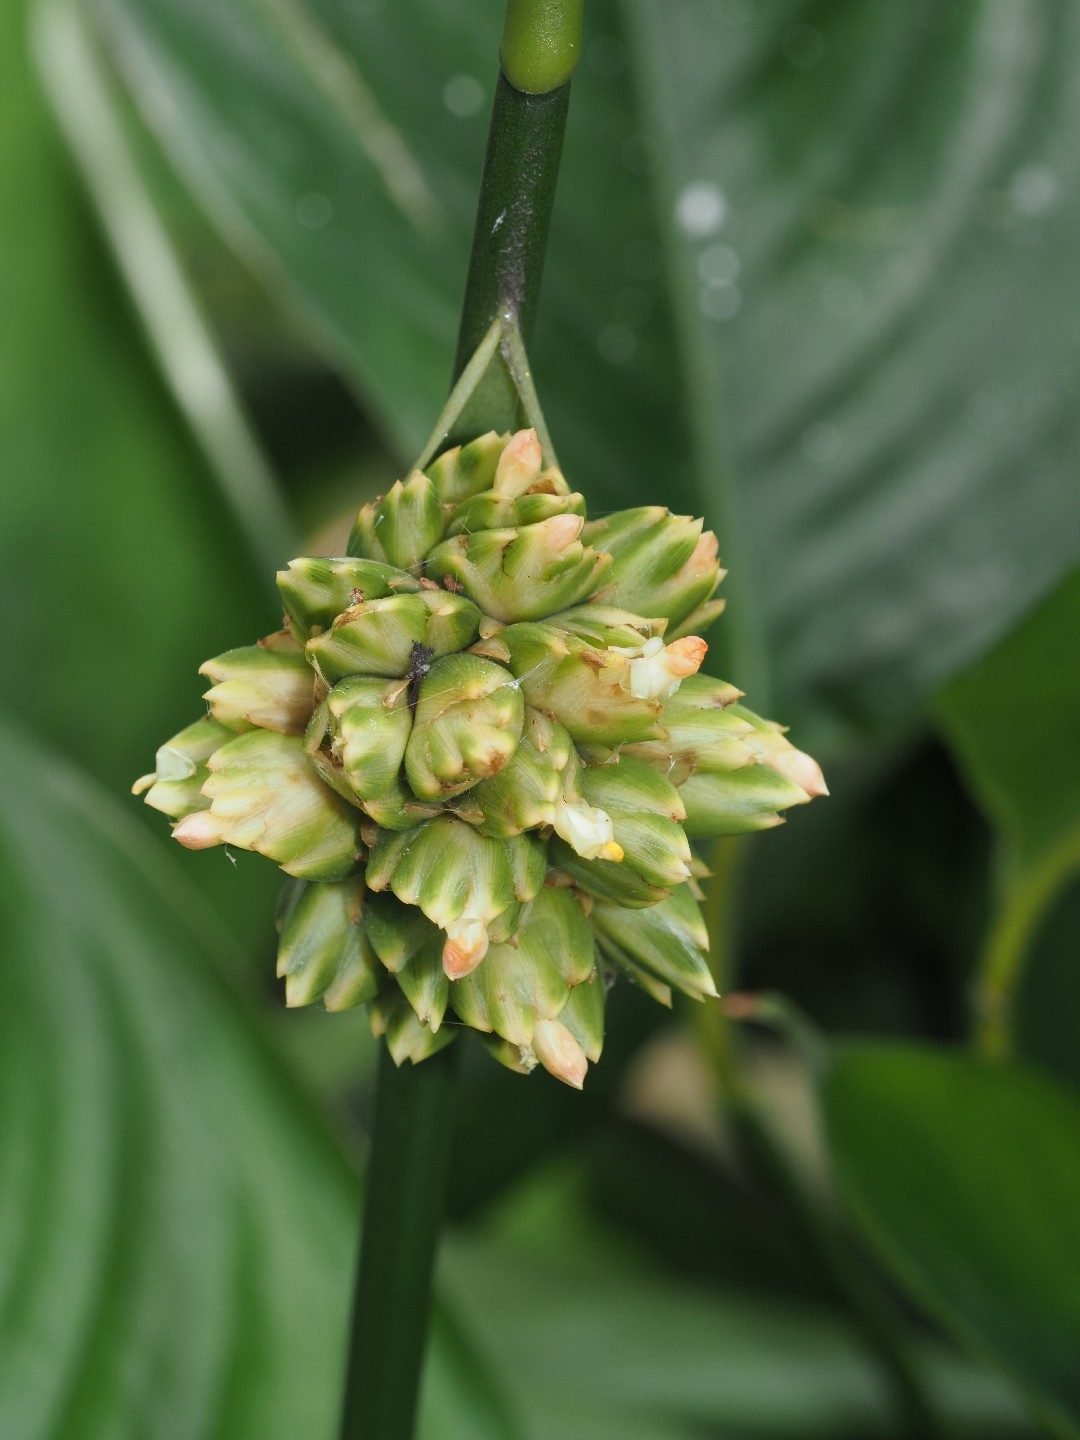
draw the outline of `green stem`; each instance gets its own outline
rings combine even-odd
[[[449,1046],[421,1063],[395,1066],[387,1047],[382,1046],[377,1077],[376,1104],[367,1181],[340,1440],[410,1440],[414,1429],[418,1392],[430,1316],[432,1271],[439,1232],[452,1129],[457,1046]]]
[[[508,334],[517,329],[524,344],[528,342],[535,316],[569,102],[569,83],[545,94],[525,94],[500,75],[495,98],[454,368],[455,380],[462,374],[493,322],[501,318]],[[453,444],[489,429],[511,430],[524,418],[521,401],[510,363],[502,353],[492,363],[451,430],[448,440]]]
[[[509,0],[500,54],[503,72],[517,90],[531,94],[542,94],[562,88],[569,80],[580,58],[583,22],[584,0]]]

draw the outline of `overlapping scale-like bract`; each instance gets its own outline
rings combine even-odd
[[[727,835],[780,823],[782,811],[825,792],[821,772],[777,727],[744,708],[734,686],[698,674],[708,646],[697,632],[719,614],[717,540],[698,521],[649,506],[588,522],[583,499],[545,459],[534,430],[488,435],[447,451],[359,513],[345,557],[301,557],[278,575],[286,629],[205,663],[207,714],[167,742],[135,790],[174,821],[174,836],[191,849],[219,845],[259,851],[290,875],[279,916],[279,972],[289,1006],[321,1002],[331,1011],[363,1004],[398,1062],[419,1062],[469,1027],[480,1033],[497,1059],[522,1073],[539,1066],[577,1087],[602,1050],[605,993],[620,974],[668,1004],[675,989],[699,1000],[714,996],[689,838]]]

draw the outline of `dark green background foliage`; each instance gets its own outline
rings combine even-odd
[[[596,510],[653,500],[709,517],[731,573],[710,660],[824,761],[834,794],[718,866],[712,905],[731,988],[787,993],[768,1030],[613,996],[608,1052],[581,1097],[468,1056],[423,1425],[424,1440],[691,1440],[696,1437],[1080,1435],[1080,975],[1080,672],[1080,497],[1077,493],[1080,203],[1080,10],[1064,0],[590,0],[534,354],[537,382],[568,475]],[[0,9],[1,598],[9,647],[1,743],[0,1438],[256,1440],[333,1435],[373,1052],[361,1017],[284,1012],[271,982],[274,875],[249,857],[182,855],[125,791],[163,736],[199,713],[198,662],[275,625],[268,570],[303,545],[333,546],[349,511],[404,471],[445,396],[494,74],[501,4],[486,0],[46,0]]]

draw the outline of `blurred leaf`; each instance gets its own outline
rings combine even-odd
[[[419,1440],[520,1440],[522,1433],[518,1418],[486,1354],[481,1357],[471,1329],[465,1325],[457,1305],[449,1302],[444,1285],[442,1294],[436,1297],[428,1355],[423,1378]]]
[[[0,1381],[0,1433],[26,1440],[97,1435],[241,1440],[328,1434],[336,1407],[353,1229],[353,1182],[332,1141],[203,959],[225,945],[197,901],[105,797],[5,724],[0,747],[0,898],[5,944],[0,1086],[5,1184],[0,1190],[2,1377]]]
[[[1001,896],[987,946],[982,975],[983,1039],[990,1049],[999,1049],[1007,1043],[1008,1011],[1026,957],[1048,909],[1080,865],[1080,754],[1076,742],[1080,729],[1080,695],[1073,656],[1080,625],[1080,575],[1079,571],[999,646],[943,692],[937,705],[940,723],[974,795],[1005,841]]]
[[[1069,1258],[1080,1253],[1080,1104],[1070,1092],[1036,1072],[927,1049],[853,1046],[839,1050],[825,1079],[824,1099],[827,1128],[841,1188],[863,1233],[902,1284],[955,1335],[1005,1368],[1024,1386],[1047,1427],[1062,1437],[1080,1435],[1080,1276]]]
[[[880,748],[828,769],[829,803],[810,806],[751,850],[748,866],[740,984],[751,989],[781,989],[826,1030],[860,1033],[917,1033],[937,1039],[959,1038],[968,1032],[971,960],[984,931],[988,837],[943,747],[931,741],[896,749]]]
[[[938,704],[940,722],[973,792],[990,820],[1009,841],[1020,864],[1035,865],[1060,848],[1080,845],[1080,697],[1075,662],[1076,637],[1080,632],[1080,574],[1075,573],[1015,631],[942,692]]]
[[[836,1308],[835,1287],[822,1268],[821,1261],[777,1193],[753,1184],[742,1155],[738,1174],[674,1136],[637,1121],[616,1116],[590,1140],[583,1154],[592,1203],[609,1225],[647,1246],[650,1256],[678,1274],[730,1290],[754,1292]]]
[[[101,792],[4,722],[0,727],[0,919],[6,941],[0,967],[6,1000],[0,1018],[0,1127],[5,1181],[0,1196],[0,1434],[23,1440],[109,1436],[111,1440],[268,1440],[331,1436],[336,1422],[356,1229],[355,1180],[327,1128],[209,964],[229,943],[182,877]],[[425,1440],[508,1440],[514,1433],[506,1406],[454,1310],[442,1306],[436,1332],[423,1433]]]
[[[725,375],[731,440],[755,590],[766,610],[782,714],[813,714],[831,725],[901,723],[933,685],[975,656],[1050,586],[1080,551],[1080,512],[1073,485],[1080,330],[1052,275],[1068,275],[1080,232],[1080,126],[1069,79],[1080,48],[1080,14],[1069,4],[1026,6],[995,0],[966,4],[748,4],[741,0],[628,0],[642,80],[662,140],[660,173],[683,352]]]
[[[93,200],[161,368],[201,448],[213,468],[257,566],[269,575],[292,553],[292,528],[273,476],[239,406],[230,379],[192,295],[165,228],[146,191],[83,16],[72,0],[41,0],[35,11],[34,50],[52,105]]]
[[[1019,1054],[1048,1068],[1080,1089],[1080,1046],[1077,1042],[1077,1018],[1080,1014],[1080,966],[1077,961],[1080,932],[1080,881],[1074,879],[1047,912],[1035,938],[1015,1001],[1016,1048]]]
[[[505,1376],[526,1424],[525,1440],[789,1440],[816,1435],[828,1440],[865,1440],[896,1435],[895,1420],[874,1369],[835,1319],[814,1308],[717,1294],[662,1279],[634,1258],[607,1250],[594,1234],[586,1250],[540,1252],[501,1240],[459,1240],[447,1247],[442,1274],[454,1282],[474,1331]],[[946,1412],[984,1439],[1027,1434],[1010,1395],[1002,1385],[936,1356],[934,1387]]]
[[[1077,128],[1066,57],[1080,53],[1080,20],[1069,5],[1019,6],[1000,0],[955,7],[927,0],[900,7],[752,5],[743,0],[681,0],[667,7],[597,0],[578,82],[535,358],[542,393],[573,476],[602,505],[656,496],[709,510],[735,568],[725,633],[745,685],[758,664],[763,623],[782,711],[840,735],[854,727],[900,727],[930,689],[976,655],[1045,591],[1080,551],[1080,508],[1071,502],[1080,330],[1048,273],[1066,270],[1080,227]],[[210,0],[105,0],[124,63],[164,141],[242,247],[302,305],[406,452],[416,447],[442,399],[494,70],[496,15],[483,5],[449,8],[435,0],[378,5],[241,0],[224,10]],[[418,224],[387,189],[388,166],[370,159],[379,135],[408,156],[434,201]],[[657,276],[661,239],[666,249],[677,349]],[[629,85],[627,38],[643,109],[637,113]],[[651,213],[643,175],[655,180],[661,223]],[[922,100],[915,113],[902,108],[916,75]]]
[[[126,786],[149,762],[159,742],[200,711],[198,665],[206,655],[272,628],[276,618],[228,515],[144,349],[90,218],[80,200],[27,71],[20,5],[0,9],[0,195],[5,216],[5,263],[0,269],[0,311],[4,317],[4,345],[0,349],[0,440],[9,482],[0,487],[0,601],[4,609],[8,674],[21,677],[8,698],[46,741],[72,753],[112,786]]]

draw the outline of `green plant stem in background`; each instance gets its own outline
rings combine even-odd
[[[1005,1059],[1012,1051],[1013,1002],[1039,926],[1044,921],[1053,901],[1080,864],[1080,833],[1070,833],[1036,863],[1012,866],[1003,888],[1003,895],[992,922],[980,962],[974,995],[976,1048],[989,1059]]]
[[[744,870],[749,848],[749,837],[729,836],[715,840],[709,853],[709,863],[712,874],[708,883],[704,911],[710,942],[709,958],[710,968],[717,991],[723,997],[736,982],[736,957],[738,949],[738,881]],[[731,1099],[741,1092],[742,1085],[737,1061],[738,1029],[716,1003],[698,1007],[696,1013],[698,1036],[723,1097]]]
[[[887,1300],[806,1183],[747,1080],[740,1061],[739,1026],[717,1003],[699,1008],[698,1034],[747,1170],[766,1193],[778,1197],[850,1311],[859,1338],[879,1364],[889,1384],[907,1432],[937,1440],[945,1433],[903,1332]],[[749,853],[749,837],[724,837],[715,842],[709,856],[712,872],[705,908],[710,941],[710,966],[716,987],[723,997],[736,984],[739,928],[738,889]],[[753,1017],[779,1025],[812,1071],[820,1068],[825,1051],[817,1045],[811,1025],[775,997],[754,997]]]
[[[515,426],[533,392],[530,374],[523,372],[524,344],[534,319],[568,107],[568,76],[580,47],[581,5],[558,0],[510,0],[503,52],[517,75],[524,66],[533,82],[557,77],[557,89],[526,95],[501,75],[495,96],[453,376],[458,382],[487,340],[492,360],[471,379],[471,395],[454,395],[441,420],[446,442]],[[341,1433],[342,1440],[408,1440],[412,1436],[430,1312],[432,1274],[441,1217],[453,1111],[455,1045],[418,1064],[396,1068],[385,1046],[381,1051]]]
[[[457,1046],[447,1047],[421,1064],[396,1067],[387,1047],[382,1045],[377,1075],[376,1100],[341,1431],[342,1440],[407,1440],[413,1433],[419,1384],[430,1318],[431,1277],[442,1213],[442,1203],[451,1142]]]

